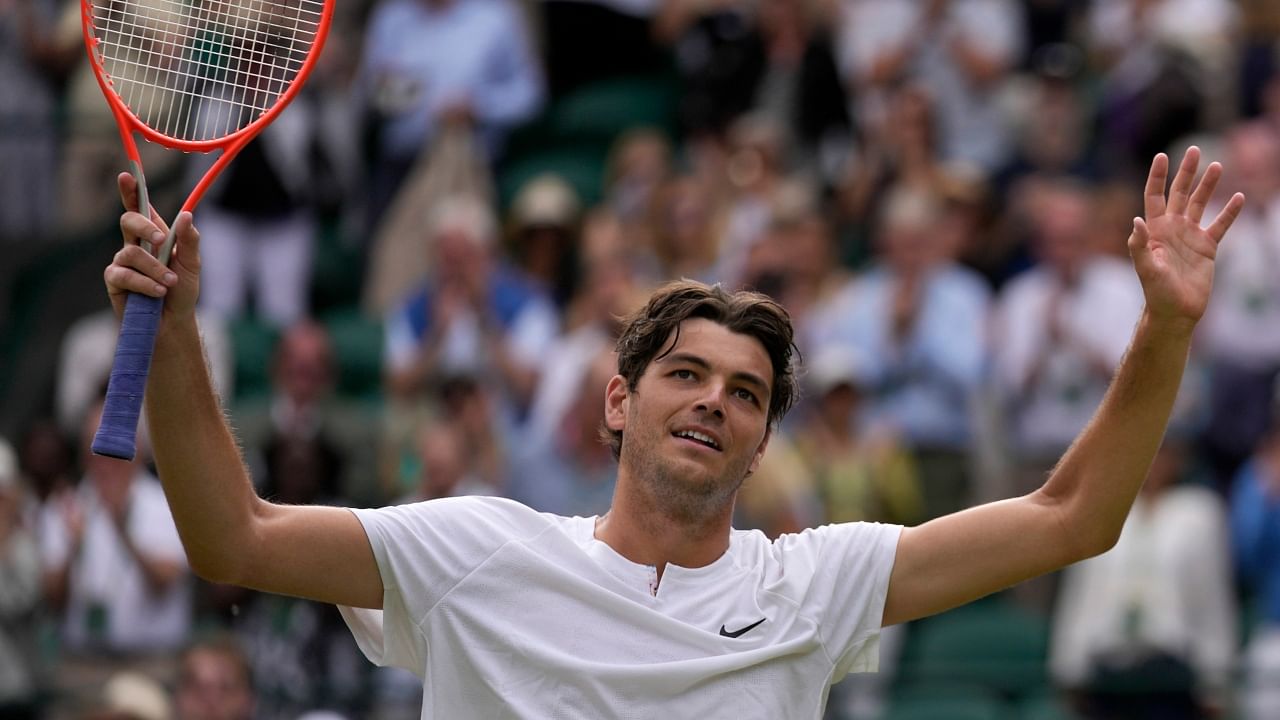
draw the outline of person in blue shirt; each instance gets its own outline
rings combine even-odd
[[[1258,616],[1258,623],[1251,633],[1245,660],[1246,680],[1243,703],[1246,718],[1272,718],[1280,716],[1280,579],[1280,384],[1277,385],[1270,426],[1250,458],[1235,475],[1231,497],[1231,529],[1236,568],[1240,579],[1252,593]]]

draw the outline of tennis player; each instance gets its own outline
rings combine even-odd
[[[1145,188],[1145,219],[1136,219],[1128,244],[1147,302],[1125,359],[1096,415],[1039,490],[1025,496],[968,509],[912,528],[861,523],[826,526],[773,540],[730,527],[736,492],[760,461],[775,426],[796,396],[791,327],[786,311],[764,297],[685,281],[661,288],[629,322],[618,343],[619,372],[604,389],[607,429],[620,462],[613,507],[600,518],[568,518],[539,513],[509,500],[467,497],[373,510],[276,505],[257,498],[210,384],[194,316],[199,276],[199,238],[188,213],[177,218],[178,251],[169,270],[127,239],[163,237],[163,223],[135,212],[133,179],[120,177],[125,245],[104,275],[112,302],[120,311],[126,289],[166,297],[146,402],[160,476],[193,569],[210,580],[339,604],[363,652],[375,663],[409,668],[424,679],[423,717],[521,717],[820,718],[830,685],[850,672],[876,670],[879,628],[951,608],[1111,548],[1163,436],[1197,322],[1210,296],[1216,247],[1244,205],[1237,193],[1206,229],[1200,223],[1222,171],[1214,162],[1196,184],[1199,150],[1186,152],[1166,199],[1167,156],[1156,156]]]

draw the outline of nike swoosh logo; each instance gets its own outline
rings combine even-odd
[[[768,619],[766,618],[761,618],[761,619],[747,626],[735,631],[728,631],[724,625],[722,625],[718,633],[722,636],[730,638],[737,638],[760,625]]]

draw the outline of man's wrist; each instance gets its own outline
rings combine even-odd
[[[1167,315],[1152,312],[1150,308],[1144,308],[1139,321],[1139,328],[1154,337],[1175,341],[1181,341],[1190,342],[1199,321],[1185,316]]]
[[[172,343],[179,343],[189,340],[192,336],[199,338],[199,330],[197,321],[194,313],[183,314],[163,317],[156,338],[157,345]]]

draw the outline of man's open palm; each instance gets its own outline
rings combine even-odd
[[[1218,245],[1242,209],[1245,199],[1242,193],[1236,193],[1207,228],[1201,228],[1201,220],[1222,173],[1222,167],[1215,162],[1209,165],[1200,181],[1193,187],[1200,157],[1199,148],[1192,146],[1187,151],[1170,188],[1166,202],[1165,190],[1169,161],[1165,154],[1158,154],[1153,161],[1144,193],[1145,219],[1136,218],[1128,246],[1143,287],[1149,312],[1154,316],[1194,324],[1203,315],[1212,290],[1214,262]]]

